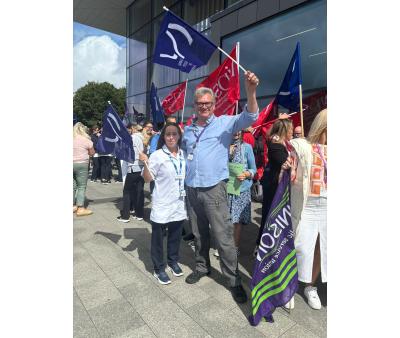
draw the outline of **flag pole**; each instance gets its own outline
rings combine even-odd
[[[239,68],[243,70],[244,73],[248,72],[245,70],[247,69],[245,69],[235,60],[227,53],[221,48],[218,46],[217,45],[218,50],[224,54],[234,62],[238,65]],[[163,6],[163,8],[165,11],[169,11],[169,9],[165,6]]]
[[[181,123],[183,123],[183,119],[184,115],[185,104],[187,89],[188,79],[186,79],[186,83],[185,90],[184,100],[182,112]]]
[[[299,93],[300,107],[300,111],[301,127],[302,131],[301,134],[303,138],[304,136],[304,130],[303,117],[303,113],[302,96],[302,86],[303,85],[299,84]]]
[[[240,50],[240,42],[237,42],[236,45],[236,50],[238,66],[237,69],[239,75],[239,66]],[[235,115],[239,114],[238,113],[238,99],[236,102],[236,113]],[[240,78],[238,75],[239,87],[240,89]]]

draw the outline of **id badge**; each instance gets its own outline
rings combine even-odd
[[[175,179],[179,180],[183,180],[184,179],[184,175],[182,174],[176,174]]]
[[[193,154],[191,153],[187,155],[187,160],[191,161],[192,159],[193,161]]]
[[[185,190],[181,190],[180,193],[180,197],[185,197],[186,195],[186,191]]]

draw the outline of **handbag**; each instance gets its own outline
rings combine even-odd
[[[251,197],[253,201],[258,202],[262,202],[263,200],[263,190],[260,180],[256,180],[253,184],[251,188]]]

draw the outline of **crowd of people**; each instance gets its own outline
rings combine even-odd
[[[135,157],[134,163],[116,160],[118,174],[115,181],[123,182],[122,205],[117,221],[128,223],[132,217],[141,222],[144,217],[144,183],[150,183],[151,197],[151,257],[154,269],[154,275],[161,284],[171,284],[167,271],[176,276],[182,276],[183,272],[179,264],[179,251],[182,233],[193,232],[196,269],[186,277],[187,284],[193,284],[211,273],[210,252],[211,238],[215,241],[222,273],[227,278],[233,298],[238,303],[247,302],[247,296],[241,281],[238,264],[241,228],[251,222],[252,187],[258,174],[259,160],[258,140],[253,138],[251,126],[257,119],[259,109],[256,98],[256,88],[259,82],[255,73],[245,72],[245,83],[247,103],[240,114],[231,116],[223,115],[218,117],[214,115],[216,97],[212,90],[204,87],[196,89],[194,96],[194,106],[198,116],[184,128],[170,115],[165,122],[155,126],[150,122],[140,124],[130,124],[126,127],[131,135]],[[291,209],[298,268],[298,280],[306,284],[304,292],[310,306],[314,309],[322,308],[315,283],[320,275],[323,283],[327,282],[326,264],[327,238],[326,214],[327,194],[327,109],[316,116],[305,139],[300,126],[294,127],[288,115],[282,114],[273,124],[267,135],[268,158],[260,184],[263,192],[261,221],[258,236],[254,237],[255,253],[257,251],[271,204],[283,172],[289,169],[291,173]],[[87,128],[79,122],[74,125],[74,211],[78,217],[93,213],[84,204],[90,156],[93,164],[91,182],[99,181],[104,184],[111,183],[112,154],[100,154],[95,146],[102,129],[93,125],[90,138]],[[231,167],[237,170],[234,184],[240,184],[240,189],[227,191]],[[167,236],[167,258],[163,257],[163,236]],[[183,224],[188,218],[191,229],[183,230]],[[294,308],[294,298],[285,307]]]

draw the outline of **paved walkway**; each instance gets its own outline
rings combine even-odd
[[[172,283],[166,286],[160,285],[152,275],[152,265],[150,255],[151,225],[146,221],[131,220],[128,224],[116,221],[121,203],[122,185],[115,183],[107,185],[88,182],[87,196],[90,208],[94,211],[93,215],[82,217],[74,217],[74,279],[73,283],[74,305],[74,337],[269,337],[308,337],[326,337],[326,323],[327,319],[326,296],[323,300],[324,307],[319,311],[312,310],[305,302],[300,292],[295,297],[295,308],[290,314],[283,309],[277,309],[274,315],[275,323],[262,322],[256,327],[249,326],[247,319],[250,309],[250,303],[239,305],[234,302],[221,274],[218,259],[211,254],[212,276],[202,278],[198,284],[187,285],[184,280],[194,267],[194,253],[186,242],[182,241],[180,264],[185,274],[182,278],[171,276]],[[258,229],[256,225],[260,220],[261,204],[253,203],[253,223],[243,229],[239,260],[244,286],[249,296],[249,284],[253,261],[251,254]],[[149,220],[150,202],[146,196],[145,203],[145,220]],[[322,294],[326,295],[326,287]]]

